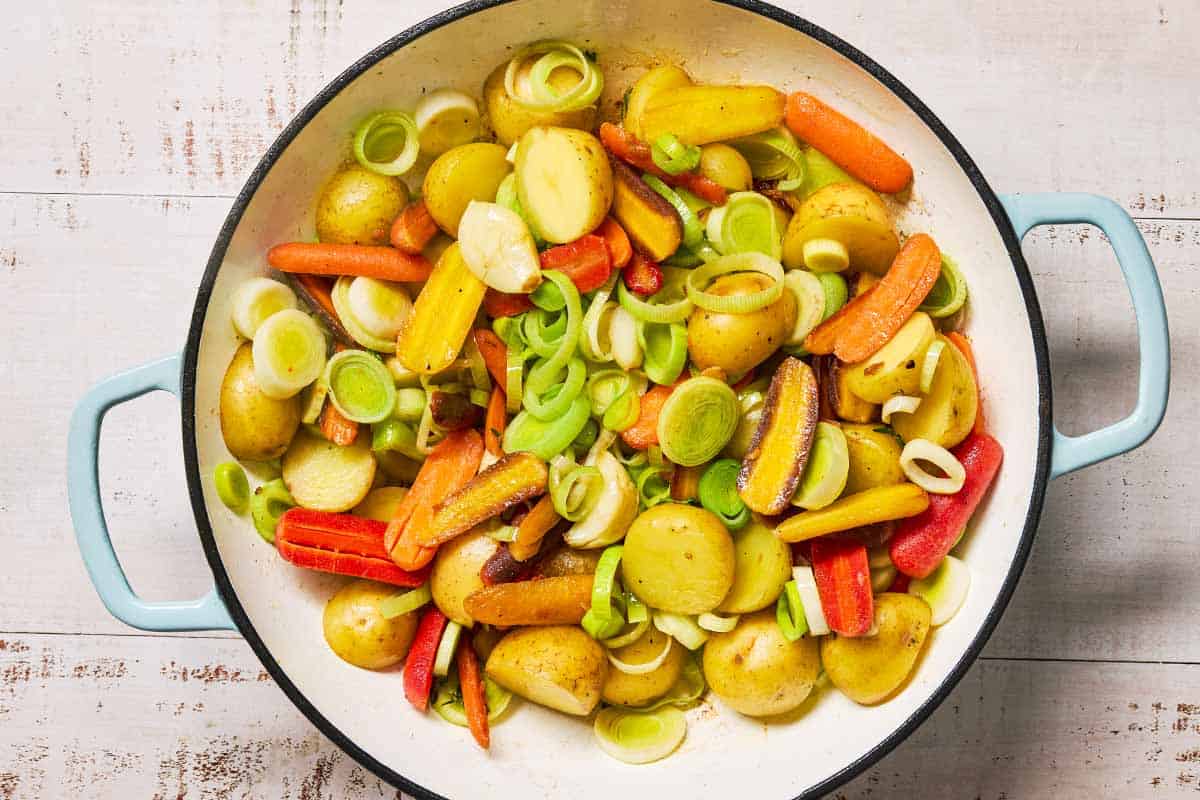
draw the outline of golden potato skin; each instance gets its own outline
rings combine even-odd
[[[500,143],[507,147],[517,140],[529,129],[539,126],[566,127],[589,131],[595,127],[596,113],[595,105],[574,111],[564,112],[550,112],[529,110],[519,105],[507,94],[504,85],[506,62],[495,69],[487,78],[483,91],[486,111],[490,125]]]
[[[426,174],[423,185],[423,196],[430,214],[441,229],[457,239],[459,222],[468,204],[473,200],[490,202],[494,200],[500,184],[512,169],[506,158],[507,149],[497,144],[478,142],[452,148],[435,160]]]
[[[835,183],[824,186],[806,198],[792,218],[784,235],[782,261],[788,269],[803,267],[803,245],[813,238],[830,238],[841,242],[847,247],[850,257],[849,267],[853,270],[865,270],[879,274],[886,272],[899,249],[899,242],[886,207],[878,195],[865,186],[855,183]]]
[[[734,148],[725,144],[709,144],[702,147],[698,172],[729,191],[749,191],[753,185],[753,179],[751,169],[745,158]]]
[[[597,564],[604,550],[600,549],[586,550],[563,546],[539,562],[538,571],[542,577],[556,577],[568,575],[594,574]]]
[[[316,210],[316,232],[320,242],[368,245],[387,245],[392,223],[409,200],[409,192],[403,181],[397,177],[380,175],[352,162],[340,168],[327,182],[319,198]]]
[[[776,302],[760,310],[744,314],[717,313],[696,307],[687,323],[689,355],[698,368],[720,367],[729,375],[740,375],[765,360],[782,345],[791,331],[796,317],[796,303],[792,292],[785,290]],[[708,287],[707,292],[720,296],[736,296],[760,291],[770,286],[770,277],[756,273],[739,273],[720,277]]]
[[[371,490],[363,500],[350,511],[353,515],[386,523],[390,523],[393,518],[398,507],[407,493],[408,489],[404,487],[394,486],[381,486]]]
[[[645,674],[627,674],[611,665],[602,690],[602,699],[608,703],[634,707],[645,705],[660,697],[672,688],[679,679],[687,655],[684,647],[651,625],[640,639],[633,643],[612,651],[613,656],[624,663],[633,664],[642,664],[652,661],[660,655],[670,639],[670,650],[664,662],[657,669]]]
[[[704,509],[677,503],[665,503],[649,509],[635,519],[626,535],[621,569],[626,586],[652,608],[680,614],[697,614],[713,610],[722,602],[734,580],[735,558],[733,541],[725,527],[715,515]]]
[[[901,413],[892,417],[893,428],[906,442],[916,438],[927,439],[945,448],[951,448],[962,442],[972,430],[978,410],[978,391],[973,370],[963,354],[942,335],[936,338],[944,344],[929,392],[924,396],[918,409],[911,414]]]
[[[641,117],[650,101],[656,94],[668,89],[691,85],[691,79],[681,67],[673,64],[665,64],[648,70],[631,87],[625,98],[623,120],[623,128],[639,139],[646,141],[641,128]]]
[[[567,714],[586,716],[597,706],[610,667],[603,647],[578,626],[542,626],[518,628],[508,633],[493,648],[486,661],[485,672],[497,683],[521,697]]]
[[[927,638],[931,627],[931,609],[925,601],[913,595],[884,592],[874,598],[874,618],[878,631],[875,636],[850,638],[833,635],[822,637],[820,651],[824,668],[834,686],[855,702],[865,705],[874,705],[886,699],[902,685],[908,677]]]
[[[789,547],[776,536],[773,529],[755,518],[743,529],[733,534],[735,554],[735,569],[733,585],[717,610],[727,614],[742,614],[757,611],[774,604],[788,581],[792,576],[792,555]]]
[[[352,665],[371,670],[385,669],[401,662],[407,654],[415,635],[419,614],[412,612],[389,619],[383,617],[379,609],[380,603],[398,593],[396,588],[366,580],[357,580],[343,586],[326,604],[323,616],[323,630],[326,641],[335,654]]]
[[[907,480],[898,462],[903,448],[894,435],[877,424],[846,424],[841,425],[847,444],[849,459],[849,471],[844,494],[851,495],[871,488],[896,484]]]
[[[246,342],[239,347],[229,365],[223,379],[219,396],[220,424],[225,446],[235,458],[253,461],[267,461],[281,456],[287,449],[300,424],[302,409],[299,395],[280,400],[268,397],[258,387],[254,374],[251,342]]]
[[[455,538],[439,547],[430,577],[430,587],[434,602],[441,611],[452,620],[464,626],[472,625],[473,621],[464,608],[464,602],[467,596],[485,587],[480,575],[481,566],[496,552],[498,544],[486,534],[482,527]]]
[[[768,610],[742,617],[734,631],[712,635],[705,646],[702,665],[709,686],[722,701],[740,713],[752,717],[771,716],[786,713],[799,707],[809,695],[821,669],[817,641],[808,635],[790,643],[780,631],[773,611]]]

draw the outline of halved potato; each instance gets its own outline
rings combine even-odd
[[[871,403],[883,403],[895,395],[915,395],[919,393],[920,376],[923,359],[929,346],[934,340],[936,331],[930,317],[922,312],[916,312],[887,343],[866,360],[843,368],[845,382],[852,393]]]
[[[667,201],[647,186],[635,172],[623,162],[615,159],[611,163],[614,179],[613,214],[635,244],[652,259],[660,261],[674,253],[682,241],[682,223],[677,213]]]
[[[930,631],[932,614],[929,605],[920,598],[906,594],[884,593],[874,597],[874,622],[878,632],[872,636],[847,638],[834,635],[822,637],[820,651],[822,664],[832,683],[853,701],[865,705],[873,705],[886,699],[902,685],[910,674]]]
[[[485,670],[488,676],[505,688],[531,701],[568,714],[586,716],[597,706],[609,667],[604,648],[578,626],[542,626],[515,629],[497,643],[487,659]]]
[[[483,89],[484,100],[489,121],[498,141],[508,147],[530,129],[539,126],[550,126],[590,130],[595,126],[596,106],[589,106],[573,111],[562,112],[540,111],[528,109],[519,104],[508,95],[503,84],[507,62],[498,67],[488,76]],[[555,81],[552,74],[551,85]],[[574,73],[569,78],[574,79]]]
[[[639,139],[644,139],[641,127],[641,118],[651,98],[663,90],[691,85],[691,79],[683,69],[675,65],[668,64],[651,69],[635,82],[626,98],[623,119],[623,128]]]
[[[805,200],[790,221],[783,242],[783,264],[790,269],[804,267],[803,245],[813,239],[832,239],[844,245],[849,252],[849,268],[882,274],[887,270],[901,247],[885,205],[876,193],[861,184],[835,183],[816,191]]]
[[[735,564],[734,583],[717,610],[724,614],[743,614],[757,611],[775,603],[787,582],[792,576],[792,555],[789,547],[776,536],[773,529],[756,518],[740,531],[734,533]]]
[[[606,152],[598,139],[588,132],[560,127],[537,127],[529,130],[519,140],[515,168],[518,198],[531,224],[545,241],[556,243],[570,242],[598,228],[607,214],[613,198],[613,177]]]
[[[925,395],[914,413],[897,413],[891,418],[894,430],[907,442],[917,438],[927,439],[945,448],[951,448],[963,441],[973,428],[978,409],[978,391],[973,371],[962,352],[941,335],[936,338],[944,344],[929,392]]]
[[[889,429],[875,424],[847,424],[842,426],[850,461],[845,494],[853,494],[877,487],[903,483],[906,479],[899,463],[902,446]]]
[[[282,479],[297,504],[305,508],[330,512],[342,512],[351,509],[363,500],[371,489],[375,477],[376,463],[371,451],[369,437],[360,434],[352,445],[340,446],[303,429],[298,432],[282,459]]]
[[[781,92],[770,86],[744,85],[691,85],[665,89],[654,93],[648,101],[640,120],[642,138],[649,143],[666,133],[673,133],[684,144],[699,145],[734,139],[774,128],[782,124],[786,98]]]
[[[821,419],[830,420],[843,420],[848,422],[865,423],[876,419],[880,410],[879,405],[870,403],[850,391],[846,378],[846,365],[841,363],[834,355],[813,356],[813,368],[817,375],[821,398]]]

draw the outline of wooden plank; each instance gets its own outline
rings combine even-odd
[[[9,636],[0,645],[0,798],[18,800],[46,797],[329,798],[381,798],[398,796],[317,733],[261,670],[249,648],[237,641],[132,637]],[[1154,789],[1194,791],[1200,778],[1200,667],[1050,662],[983,661],[976,665],[928,723],[886,759],[835,796],[842,798],[893,796],[953,798],[1149,796]],[[505,736],[502,724],[493,736]]]
[[[278,0],[264,7],[228,0],[213,4],[103,0],[30,15],[8,15],[0,24],[10,69],[0,70],[0,117],[5,118],[5,169],[0,190],[232,195],[238,190],[266,146],[299,108],[336,74],[386,37],[451,4],[445,0],[387,4],[379,0]],[[1087,190],[1112,196],[1141,215],[1175,217],[1200,217],[1200,198],[1189,162],[1195,120],[1200,107],[1194,85],[1200,62],[1193,34],[1200,24],[1200,6],[1190,0],[1144,3],[1104,0],[1089,4],[1045,3],[1014,9],[1004,4],[934,0],[915,13],[904,4],[804,3],[780,2],[847,39],[898,75],[941,116],[1000,190]]]
[[[65,458],[63,422],[86,388],[109,374],[169,352],[183,344],[195,285],[228,201],[216,199],[6,196],[0,199],[0,263],[13,329],[25,334],[0,338],[0,404],[12,429],[23,431],[0,464],[0,514],[8,545],[22,557],[0,561],[0,577],[11,599],[0,607],[0,630],[119,633],[127,629],[108,616],[91,589],[75,549],[61,481],[29,482],[28,474],[60,475]],[[988,652],[1000,656],[1200,661],[1200,639],[1176,634],[1180,623],[1200,613],[1200,594],[1192,564],[1200,497],[1188,489],[1197,479],[1191,425],[1200,413],[1194,391],[1198,354],[1194,320],[1200,317],[1200,283],[1194,268],[1200,223],[1146,222],[1141,224],[1163,278],[1175,332],[1176,391],[1165,425],[1149,446],[1121,459],[1080,472],[1051,486],[1040,536],[1017,596]],[[1068,433],[1115,418],[1134,403],[1137,346],[1134,325],[1116,265],[1100,235],[1048,227],[1032,235],[1026,248],[1039,285],[1054,354],[1056,406]],[[156,599],[200,594],[209,582],[186,502],[175,400],[154,396],[114,410],[104,430],[102,464],[104,494],[119,551],[135,586]]]

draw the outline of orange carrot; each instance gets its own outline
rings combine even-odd
[[[324,275],[349,275],[404,282],[415,282],[427,280],[433,268],[423,256],[406,254],[392,247],[343,244],[292,242],[272,247],[267,253],[268,264],[282,272]]]
[[[490,744],[490,735],[484,682],[482,678],[479,662],[472,643],[468,642],[459,645],[456,657],[461,694],[470,732],[479,746],[486,750]]]
[[[877,191],[887,193],[898,193],[912,181],[913,173],[910,164],[886,144],[854,121],[807,93],[795,92],[787,98],[785,120],[788,128],[798,137],[827,156],[851,175]]]
[[[494,381],[501,387],[506,386],[507,358],[507,347],[497,334],[487,328],[476,328],[473,332],[475,341],[487,368]]]
[[[624,268],[631,258],[633,253],[631,243],[624,229],[611,217],[606,217],[600,226],[596,229],[595,233],[603,237],[608,248],[613,269],[618,270]]]
[[[510,317],[515,316],[533,308],[533,303],[526,294],[513,294],[500,292],[489,287],[484,296],[482,306],[485,313],[491,318]]]
[[[359,424],[347,418],[336,408],[332,402],[326,399],[319,418],[319,428],[326,439],[340,446],[349,446],[356,440],[359,430]]]
[[[417,200],[404,208],[391,227],[389,238],[392,246],[401,251],[413,255],[420,255],[422,251],[436,235],[439,229],[423,200]]]
[[[908,239],[879,283],[854,299],[811,332],[803,344],[813,354],[834,354],[844,363],[857,363],[871,356],[899,330],[929,293],[940,273],[941,252],[932,238],[925,234],[916,234]]]
[[[516,538],[509,545],[509,552],[517,561],[525,561],[538,553],[543,538],[561,519],[554,507],[552,497],[548,494],[543,496],[523,518],[518,526]]]
[[[670,489],[672,501],[685,502],[697,499],[699,480],[707,465],[691,467],[676,466],[671,478]]]
[[[429,454],[387,528],[384,544],[395,563],[405,569],[416,570],[430,562],[438,549],[419,544],[418,533],[428,527],[435,506],[463,486],[476,474],[483,452],[483,442],[478,432],[472,428],[449,433]]]
[[[487,408],[484,426],[484,440],[486,450],[494,456],[503,456],[503,451],[501,442],[506,426],[506,396],[504,390],[497,386],[493,388]]]
[[[978,395],[976,420],[972,431],[977,434],[986,434],[986,428],[982,398],[982,386],[980,382],[977,365],[969,338],[955,330],[946,334],[946,338],[962,353],[970,365],[976,382]]]
[[[641,397],[639,416],[634,425],[621,433],[621,437],[627,445],[635,449],[644,450],[659,443],[657,435],[657,426],[661,409],[675,387],[669,386],[655,385]]]

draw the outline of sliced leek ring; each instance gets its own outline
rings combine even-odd
[[[413,302],[401,284],[364,277],[342,276],[336,283],[332,292],[332,301],[344,328],[357,343],[374,351],[391,354],[395,353],[397,337],[402,326],[412,314]]]
[[[810,566],[802,565],[793,567],[793,576],[802,604],[810,636],[822,636],[831,633],[822,608],[814,574]]]
[[[954,494],[961,490],[965,482],[966,473],[963,465],[951,452],[929,440],[918,438],[906,443],[900,455],[899,465],[909,480],[932,494]],[[944,473],[946,477],[941,477],[931,474],[920,466],[919,461],[926,461],[933,464]]]
[[[252,340],[258,328],[269,317],[279,311],[298,308],[295,293],[287,285],[266,277],[256,277],[243,282],[233,294],[232,324],[241,336]]]
[[[796,301],[797,310],[796,319],[792,332],[785,341],[785,345],[790,346],[802,345],[806,337],[825,318],[826,294],[822,281],[811,272],[803,270],[793,270],[786,273],[784,283],[787,290],[791,291]]]
[[[632,764],[644,764],[662,759],[674,752],[686,736],[686,720],[682,711],[675,707],[667,705],[650,712],[642,712],[613,707],[604,708],[597,714],[594,724],[594,733],[599,746],[605,753],[618,760]]]
[[[812,511],[828,506],[840,497],[847,483],[849,471],[849,453],[846,437],[839,426],[828,422],[818,422],[810,454],[798,487],[793,497],[792,504]]]
[[[479,136],[481,128],[479,110],[475,101],[463,92],[451,89],[438,89],[422,97],[416,106],[413,117],[417,127],[420,152],[427,155],[437,156],[457,146],[472,142]]]
[[[881,419],[883,423],[889,424],[893,414],[898,413],[906,413],[911,414],[919,408],[922,398],[903,395],[896,395],[889,398],[883,405],[881,411]]]
[[[908,593],[922,598],[930,605],[932,612],[931,624],[936,627],[945,624],[955,615],[964,602],[967,595],[971,580],[970,570],[965,562],[953,556],[947,555],[939,566],[926,578],[913,580],[909,585]]]
[[[323,331],[311,317],[295,308],[276,312],[258,327],[252,347],[252,356],[256,381],[264,394],[274,399],[284,399],[294,396],[322,374],[326,361],[326,340]]]
[[[633,664],[620,660],[610,650],[607,654],[610,663],[618,670],[623,673],[633,675],[643,675],[652,672],[660,667],[669,655],[674,643],[673,637],[664,636],[664,646],[659,654],[654,658],[645,662]]]

